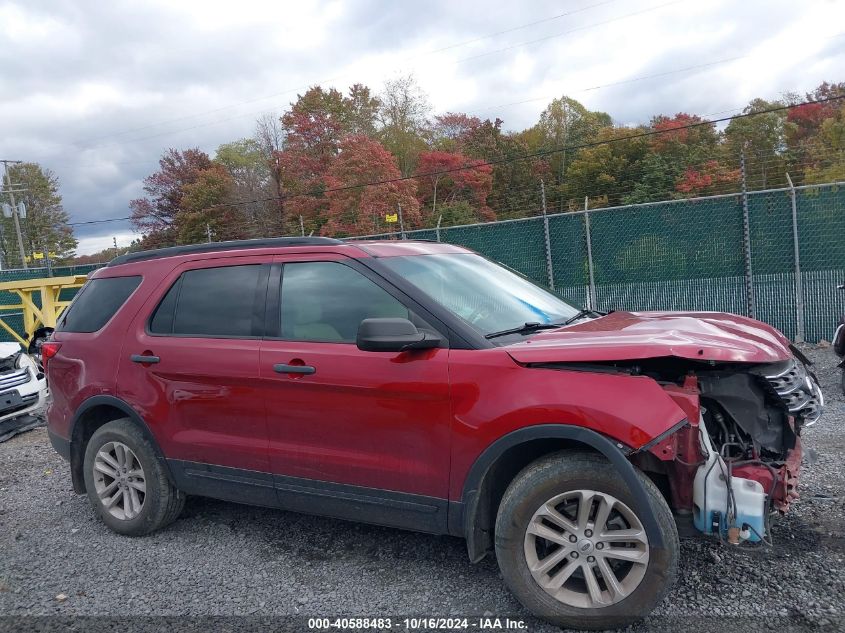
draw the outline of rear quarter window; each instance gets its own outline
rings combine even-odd
[[[57,331],[85,333],[95,332],[102,328],[115,314],[139,285],[142,280],[142,276],[128,276],[124,277],[99,278],[88,281],[75,298],[62,318],[57,325]]]

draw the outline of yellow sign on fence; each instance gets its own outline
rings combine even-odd
[[[395,214],[386,214],[385,217],[385,222],[388,223],[394,223],[398,222],[398,213],[393,213]]]

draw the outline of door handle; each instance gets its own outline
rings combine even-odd
[[[160,362],[160,356],[149,355],[133,354],[129,357],[132,362],[144,364],[155,364]]]
[[[303,365],[275,364],[274,367],[274,372],[285,374],[297,374],[310,375],[315,373],[316,371],[315,367],[311,366]]]

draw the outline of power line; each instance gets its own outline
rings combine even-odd
[[[457,63],[461,63],[500,53],[509,51],[520,47],[542,42],[573,33],[608,24],[647,13],[664,8],[668,6],[680,3],[683,0],[670,0],[672,1],[650,7],[626,14],[600,22],[575,28],[555,34],[520,43],[510,46],[469,57],[457,61]]]

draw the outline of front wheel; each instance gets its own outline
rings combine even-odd
[[[524,606],[535,615],[559,626],[584,629],[602,629],[624,627],[644,617],[663,599],[673,583],[677,570],[679,547],[676,526],[670,510],[656,486],[644,474],[640,476],[663,539],[664,548],[657,549],[650,543],[632,496],[624,480],[603,457],[586,453],[558,453],[531,464],[518,475],[508,488],[499,507],[495,536],[496,554],[505,582]]]

